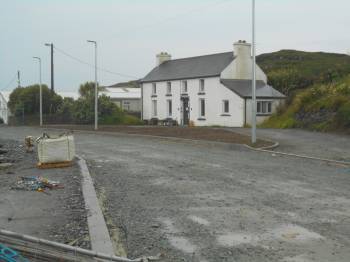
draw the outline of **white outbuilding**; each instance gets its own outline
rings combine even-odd
[[[8,105],[9,97],[11,92],[5,91],[0,91],[0,117],[6,125],[7,123],[8,125],[8,119],[11,114],[10,113],[10,109],[9,111]]]
[[[180,125],[210,126],[214,125],[234,127],[241,127],[251,123],[251,115],[252,85],[251,81],[252,69],[251,44],[244,41],[234,42],[234,51],[194,57],[171,60],[171,55],[164,52],[157,55],[156,67],[140,81],[142,90],[142,119],[148,121],[175,121]],[[257,122],[259,123],[268,118],[285,99],[284,95],[267,84],[267,77],[260,67],[256,64],[257,78]]]

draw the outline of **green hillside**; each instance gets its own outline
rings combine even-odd
[[[315,53],[290,50],[283,50],[273,53],[260,55],[257,60],[258,63],[266,73],[268,75],[269,83],[282,92],[287,95],[286,105],[278,110],[278,112],[260,126],[262,127],[279,128],[303,128],[321,131],[350,131],[350,56],[341,54],[325,53],[319,52]]]
[[[266,72],[270,84],[288,96],[296,89],[303,89],[318,83],[330,83],[350,73],[350,56],[344,54],[340,54],[317,52],[307,52],[291,50],[283,50],[273,53],[263,54],[257,57],[257,62],[262,69]]]

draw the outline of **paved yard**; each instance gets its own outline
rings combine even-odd
[[[339,165],[332,165],[322,162],[278,156],[251,151],[240,146],[213,146],[212,144],[183,142],[141,137],[118,135],[109,136],[78,133],[76,137],[78,153],[84,156],[88,161],[97,187],[104,205],[107,219],[119,253],[126,252],[130,258],[142,255],[164,253],[167,261],[283,261],[287,262],[316,261],[322,262],[335,261],[349,262],[350,258],[350,167]],[[38,135],[40,130],[29,128],[10,128],[2,127],[0,131],[0,137],[21,139],[26,134]],[[316,152],[323,149],[324,140],[320,135],[320,140],[307,146]],[[301,141],[295,135],[295,141],[299,144],[305,144],[307,140]],[[346,150],[338,152],[341,156],[350,153]],[[335,139],[334,144],[342,144]]]

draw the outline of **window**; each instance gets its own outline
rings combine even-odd
[[[171,82],[167,82],[167,94],[171,94]]]
[[[157,90],[156,89],[156,83],[153,83],[152,86],[152,95],[156,95]]]
[[[227,113],[225,114],[229,113],[229,100],[223,100],[223,106],[222,110],[223,108],[223,113]]]
[[[272,102],[270,101],[258,101],[257,104],[257,113],[260,114],[271,114],[272,110]]]
[[[156,100],[152,100],[152,109],[153,117],[156,117],[157,115],[157,101]]]
[[[123,101],[123,110],[130,111],[130,102],[128,101]]]
[[[187,81],[182,81],[182,93],[187,93],[188,92]]]
[[[167,109],[168,115],[167,113],[168,117],[172,117],[172,100],[167,100]]]
[[[204,79],[200,79],[199,82],[200,83],[199,86],[199,92],[201,93],[205,92],[205,80]]]
[[[201,117],[205,117],[205,99],[199,99],[199,116]]]

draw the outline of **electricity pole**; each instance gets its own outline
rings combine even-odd
[[[255,30],[255,0],[252,0],[252,61],[252,111],[252,118],[251,122],[252,128],[251,132],[252,132],[251,136],[252,144],[256,143],[256,92],[256,59]]]
[[[33,58],[38,60],[39,64],[39,80],[40,96],[40,126],[44,125],[43,124],[42,109],[42,84],[41,73],[42,75],[41,70],[42,72],[41,65],[41,58],[39,57],[33,57]]]
[[[94,129],[97,130],[98,130],[98,89],[97,72],[97,41],[87,40],[87,42],[92,43],[94,44],[95,48],[95,122]]]
[[[51,52],[51,92],[54,92],[54,47],[53,43],[45,43],[45,46],[50,46]]]

